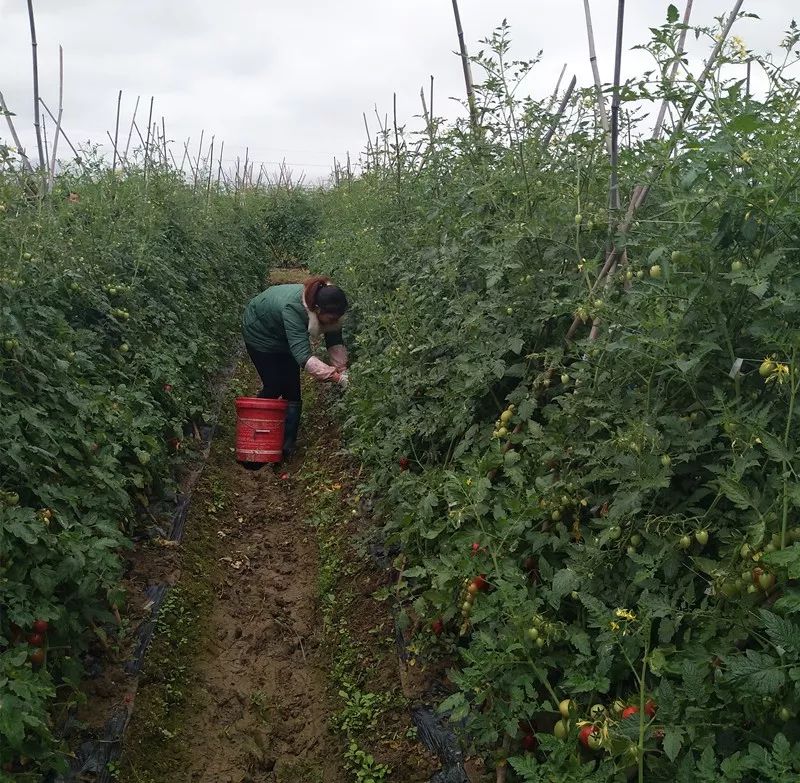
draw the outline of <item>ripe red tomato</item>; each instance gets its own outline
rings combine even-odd
[[[39,634],[43,634],[47,633],[49,627],[49,623],[44,620],[37,620],[33,623],[32,628],[34,632]]]
[[[580,729],[579,736],[579,740],[586,748],[595,749],[599,747],[600,735],[597,727],[590,724],[586,724]]]
[[[657,705],[653,699],[648,699],[645,705],[645,714],[650,718],[654,718],[656,714],[657,709]]]
[[[172,392],[173,388],[171,384],[164,384],[163,388],[164,392],[168,394]]]
[[[45,653],[43,649],[40,648],[35,650],[30,654],[29,658],[31,662],[34,666],[39,666],[43,664],[45,660]]]
[[[639,712],[639,708],[635,706],[628,706],[623,710],[621,715],[622,719],[626,719],[636,714]]]
[[[27,640],[30,645],[36,647],[40,647],[44,646],[44,635],[37,633],[33,633],[28,636]]]
[[[444,624],[442,618],[437,618],[431,623],[431,627],[433,632],[437,637],[440,636],[444,629]]]
[[[401,457],[399,460],[399,466],[401,470],[402,471],[403,471],[407,470],[410,464],[410,460],[406,457]]]
[[[471,547],[472,553],[473,556],[479,552],[480,550],[480,543],[478,542],[474,542]]]
[[[473,579],[472,584],[479,591],[486,591],[490,589],[490,585],[486,580],[486,574],[481,574]]]
[[[536,750],[538,746],[538,741],[536,737],[532,734],[525,734],[522,739],[522,748],[527,752],[532,752]]]

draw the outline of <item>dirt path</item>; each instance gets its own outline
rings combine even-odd
[[[249,779],[263,779],[263,773],[273,773],[275,780],[303,780],[330,783],[339,780],[337,748],[332,747],[327,727],[326,662],[320,651],[317,616],[316,546],[297,514],[298,507],[288,481],[282,481],[268,468],[254,475],[234,468],[225,472],[227,495],[218,533],[224,553],[213,611],[207,622],[214,632],[197,659],[194,686],[199,695],[185,729],[191,763],[188,780],[240,783]]]

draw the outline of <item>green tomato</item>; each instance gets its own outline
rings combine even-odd
[[[743,268],[743,263],[739,260],[734,260],[730,266],[731,272],[740,272]]]
[[[700,546],[704,546],[708,543],[709,537],[708,531],[704,530],[699,530],[695,532],[695,538]]]
[[[666,467],[670,466],[672,461],[670,455],[668,454],[663,454],[660,459],[662,466]]]
[[[635,547],[641,546],[642,540],[641,536],[637,533],[630,536],[630,544]]]
[[[564,740],[567,736],[569,732],[569,725],[567,721],[562,719],[557,722],[554,727],[553,733],[556,738],[560,740]]]
[[[684,550],[688,549],[691,545],[692,541],[688,535],[684,534],[679,540],[679,547]]]
[[[532,627],[527,630],[527,634],[528,638],[535,642],[539,637],[539,633],[537,629]]]
[[[662,270],[661,266],[656,264],[651,266],[649,271],[650,277],[656,279],[662,277]]]

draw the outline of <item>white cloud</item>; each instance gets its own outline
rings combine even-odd
[[[382,116],[391,111],[392,93],[397,92],[401,123],[420,113],[419,88],[435,75],[436,113],[454,116],[461,108],[448,98],[464,93],[450,0],[348,0],[336,3],[319,0],[268,1],[238,0],[143,0],[135,3],[123,0],[35,0],[43,97],[53,109],[57,101],[57,45],[64,45],[66,70],[64,127],[73,139],[107,143],[106,130],[113,130],[117,91],[124,90],[122,127],[126,128],[137,95],[141,95],[140,117],[146,112],[150,94],[155,96],[155,117],[166,116],[168,137],[181,140],[191,136],[195,145],[201,130],[225,140],[226,156],[244,155],[249,145],[251,158],[260,161],[286,160],[306,169],[310,179],[327,173],[335,154],[341,161],[349,149],[354,159],[365,142],[362,112],[366,111],[375,130],[373,108],[376,103]],[[462,18],[471,51],[505,18],[511,23],[515,57],[530,58],[543,48],[543,60],[530,78],[530,90],[540,95],[551,91],[564,61],[584,86],[590,79],[581,0],[460,0]],[[0,0],[0,85],[30,149],[32,145],[29,38],[24,2]],[[792,14],[789,0],[749,0],[743,8],[757,11],[763,19],[742,21],[737,31],[753,49],[774,51]],[[645,55],[628,48],[648,39],[648,28],[663,23],[667,5],[663,0],[640,0],[627,6],[623,75],[636,73],[649,64]],[[617,5],[613,0],[592,0],[600,67],[604,79],[610,80]],[[730,9],[728,0],[695,1],[694,21],[707,23]]]

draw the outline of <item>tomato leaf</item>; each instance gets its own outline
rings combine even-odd
[[[674,762],[678,756],[683,743],[684,732],[683,729],[676,727],[667,727],[664,734],[663,745],[664,752],[671,762]]]

